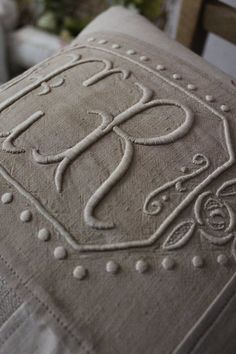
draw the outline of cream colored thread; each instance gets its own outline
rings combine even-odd
[[[67,255],[67,251],[63,246],[59,246],[55,248],[53,253],[55,258],[55,259],[62,260],[66,258],[68,254]]]
[[[235,237],[232,243],[231,250],[231,252],[233,256],[235,261],[236,261],[236,237]]]
[[[40,96],[48,94],[50,91],[51,93],[51,89],[50,85],[45,82],[44,81],[41,85],[41,86],[43,90],[37,94],[39,95],[37,96]]]
[[[206,191],[199,195],[194,205],[194,212],[196,220],[200,225],[203,225],[203,222],[201,216],[201,208],[203,199],[207,196],[213,193],[209,192],[211,191]]]
[[[111,260],[107,262],[106,265],[106,271],[109,273],[115,274],[118,273],[119,269],[120,271],[120,265],[114,261],[112,260]]]
[[[192,220],[186,220],[188,221],[184,221],[177,225],[170,234],[164,243],[162,247],[167,250],[171,250],[175,249],[180,248],[187,243],[187,242],[191,237],[194,231],[195,227],[195,222]],[[179,237],[177,241],[175,240],[172,242],[173,237],[174,233],[178,230],[183,226],[187,224],[190,224],[190,226],[187,232]]]
[[[233,180],[230,180],[226,182],[225,181],[217,191],[216,194],[217,196],[221,195],[222,191],[223,190],[229,186],[231,186],[233,183],[236,187],[236,179],[231,179]],[[235,193],[233,192],[229,192],[231,193],[227,193],[226,196],[231,196],[236,194],[236,191]],[[224,194],[223,195],[224,197]]]
[[[81,280],[83,280],[88,274],[88,273],[87,269],[80,265],[78,266],[76,266],[73,271],[73,275],[76,279]]]
[[[38,78],[35,82],[27,86],[14,95],[4,101],[0,104],[0,113],[8,107],[27,94],[41,85],[42,83],[47,81],[61,73],[77,65],[81,64],[81,60],[79,62],[80,56],[73,53],[67,54],[67,56],[72,57],[71,61],[67,64],[62,66],[43,77]]]
[[[26,71],[22,74],[13,79],[6,83],[1,86],[2,91],[0,91],[0,93],[10,88],[18,83],[24,79],[28,79],[31,80],[31,78],[29,78],[30,75],[35,73],[40,67],[40,69],[46,64],[54,59],[71,51],[72,48],[68,46],[67,47],[60,50],[59,53],[57,53],[42,61]]]
[[[224,116],[212,107],[206,103],[206,102],[199,98],[195,95],[187,90],[183,87],[179,86],[177,83],[172,81],[164,76],[159,72],[158,72],[147,66],[143,63],[135,61],[136,60],[132,58],[113,51],[109,49],[105,48],[102,48],[91,45],[84,45],[80,46],[77,46],[76,49],[88,48],[93,49],[94,49],[112,54],[123,59],[125,59],[153,74],[169,84],[170,86],[174,87],[183,92],[189,97],[193,98],[195,100],[200,103],[206,108],[221,119],[222,120],[226,119]]]
[[[218,263],[223,266],[226,266],[227,265],[229,261],[227,256],[223,254],[221,254],[217,256],[217,263]]]
[[[224,112],[229,112],[230,110],[230,108],[226,105],[221,105],[220,109]]]
[[[13,193],[11,192],[8,192],[4,193],[1,197],[1,202],[4,204],[8,204],[12,202],[13,200]]]
[[[22,211],[20,215],[20,220],[23,222],[30,222],[32,219],[32,215],[31,211],[27,209],[27,210]]]
[[[209,161],[204,155],[200,154],[196,154],[193,158],[193,163],[196,164],[204,164],[202,167],[188,174],[181,176],[178,177],[172,181],[166,183],[162,186],[151,192],[146,199],[143,208],[143,212],[150,215],[157,215],[161,210],[162,209],[161,202],[157,200],[153,201],[153,199],[160,195],[160,193],[174,186],[175,186],[176,190],[182,191],[182,183],[200,174],[208,168],[210,164]],[[155,203],[156,209],[152,211],[147,210],[150,204]],[[202,159],[201,163],[197,162],[197,160],[200,156]]]
[[[100,44],[107,44],[108,41],[104,39],[102,39],[97,42]]]
[[[213,236],[203,230],[200,230],[201,235],[213,244],[218,245],[223,245],[230,241],[233,237],[234,236],[233,233],[227,235],[223,237],[221,237]]]
[[[24,96],[30,92],[43,84],[43,87],[45,92],[44,95],[50,91],[50,87],[46,89],[46,82],[65,71],[74,67],[75,66],[88,63],[95,62],[100,62],[104,63],[106,69],[109,61],[101,59],[92,58],[90,59],[80,60],[81,56],[77,54],[73,53],[69,53],[65,55],[72,58],[70,62],[56,69],[43,77],[37,77],[36,82],[33,83],[27,86],[14,95],[4,101],[0,105],[0,113],[8,107]],[[125,80],[129,75],[129,71],[117,68],[106,71],[102,70],[102,72],[95,75],[89,79],[84,82],[85,86],[92,85],[92,84],[96,82],[100,79],[104,77],[113,73],[121,72]],[[77,49],[75,46],[73,49]],[[73,51],[71,47],[70,50]],[[101,75],[101,78],[98,76]],[[87,85],[86,84],[87,81]]]
[[[229,159],[227,162],[220,166],[211,174],[196,187],[188,195],[173,211],[164,221],[156,231],[149,239],[145,240],[140,240],[124,242],[102,245],[95,244],[93,245],[78,245],[78,249],[81,251],[97,251],[116,250],[120,250],[124,249],[144,247],[152,245],[163,233],[170,224],[178,215],[198,194],[205,187],[217,177],[230,166],[234,163],[234,153],[232,148],[231,141],[229,133],[229,128],[227,120],[223,116],[223,124],[226,143],[229,155]]]
[[[119,68],[113,68],[113,64],[111,61],[103,59],[103,60],[100,61],[103,62],[105,66],[105,68],[100,72],[94,75],[90,78],[84,81],[83,84],[85,87],[90,86],[94,84],[108,76],[112,74],[119,73],[123,74],[122,75],[122,79],[126,79],[129,77],[130,73],[130,71]]]
[[[93,37],[91,37],[86,40],[89,42],[91,42],[95,41],[95,38]]]
[[[15,147],[13,143],[15,139],[16,139],[23,133],[32,125],[41,118],[45,114],[41,111],[38,111],[33,114],[27,119],[21,123],[19,124],[9,132],[7,133],[0,133],[0,137],[6,137],[6,138],[2,144],[2,150],[6,152],[15,153],[22,153],[26,151],[22,148],[19,148]]]
[[[48,230],[49,229],[43,228],[39,230],[38,235],[38,239],[44,242],[47,242],[50,238],[51,234],[50,236],[50,231]]]
[[[55,228],[67,241],[75,250],[82,251],[97,251],[118,250],[127,249],[129,248],[149,246],[153,244],[153,235],[150,239],[142,241],[136,241],[124,242],[112,244],[100,245],[94,244],[86,245],[82,245],[78,244],[65,228],[65,227],[58,222],[45,208],[41,203],[21,186],[14,178],[10,176],[8,172],[0,164],[0,172],[4,178],[16,188],[19,192],[33,204],[36,208]],[[161,235],[163,231],[159,228],[155,234],[153,234],[157,237]]]
[[[149,264],[147,263],[148,262],[142,259],[141,259],[137,261],[135,265],[135,268],[137,272],[142,273],[143,273],[147,272],[149,268]]]
[[[41,85],[41,87],[44,89],[39,93],[37,94],[40,96],[45,95],[49,93],[49,91],[50,93],[52,88],[56,88],[62,86],[65,81],[65,79],[63,78],[58,78],[58,80],[51,83],[43,82]]]
[[[205,197],[212,194],[210,191],[207,191],[199,195],[194,205],[194,212],[196,220],[200,225],[203,225],[203,222],[201,216],[201,208],[203,200]],[[221,202],[225,207],[226,208],[230,218],[230,222],[228,227],[227,227],[225,231],[227,232],[232,231],[235,225],[235,215],[232,209],[227,203],[223,202]],[[221,188],[220,187],[218,191],[220,191]],[[227,182],[226,183],[227,185]]]
[[[224,203],[224,205],[226,208],[228,212],[230,220],[229,226],[226,228],[225,232],[230,232],[234,229],[235,223],[235,214],[232,208],[226,203]]]
[[[129,55],[135,55],[136,53],[136,51],[132,49],[129,50],[128,49],[126,53]]]
[[[178,206],[165,220],[155,233],[147,240],[143,240],[115,243],[103,245],[94,244],[86,245],[79,245],[61,224],[52,216],[46,210],[39,202],[10,176],[3,167],[0,167],[0,171],[4,178],[17,188],[16,189],[33,203],[42,215],[44,215],[70,244],[75,249],[81,251],[95,251],[118,250],[139,247],[151,246],[163,233],[170,224],[187,205],[194,199],[197,194],[213,180],[229,167],[232,165],[235,159],[234,153],[231,142],[228,123],[225,117],[200,99],[194,95],[190,93],[180,86],[172,82],[155,71],[149,68],[144,65],[122,55],[117,54],[109,50],[91,46],[78,46],[77,49],[86,48],[86,47],[104,51],[111,53],[124,59],[128,60],[150,72],[184,93],[204,106],[223,121],[223,125],[226,144],[229,157],[228,161],[219,167],[195,188]]]
[[[168,106],[175,106],[182,109],[185,113],[185,119],[184,123],[180,125],[177,129],[170,133],[165,135],[151,138],[139,138],[133,137],[128,134],[123,130],[122,131],[119,127],[120,135],[129,140],[135,144],[152,146],[153,145],[159,145],[172,143],[186,135],[190,129],[193,123],[193,115],[190,109],[176,101],[162,99],[158,100],[159,99],[149,102],[143,103],[143,108],[139,110],[141,112],[149,108],[165,105]]]
[[[69,165],[82,153],[99,140],[105,135],[111,132],[112,130],[125,139],[131,141],[132,143],[146,145],[155,145],[171,143],[186,134],[191,127],[193,122],[193,116],[190,110],[176,101],[166,100],[155,100],[148,102],[151,98],[153,94],[153,91],[136,82],[136,86],[142,91],[142,95],[139,101],[112,119],[112,116],[108,113],[104,112],[88,112],[91,113],[98,113],[102,118],[102,124],[83,139],[72,147],[56,155],[42,155],[35,149],[33,149],[33,157],[36,162],[42,164],[59,163],[55,175],[55,184],[58,192],[62,191],[63,180],[64,174]],[[117,126],[133,117],[137,114],[144,111],[149,108],[161,105],[174,105],[184,110],[185,114],[185,122],[174,131],[164,136],[157,137],[146,139],[131,137]]]
[[[112,46],[113,49],[119,49],[122,47],[118,44],[114,43]]]
[[[96,191],[91,197],[87,203],[84,210],[84,219],[87,224],[92,227],[98,229],[110,229],[116,226],[112,223],[100,221],[93,216],[94,211],[97,206],[105,197],[122,177],[125,175],[132,161],[134,148],[133,148],[132,143],[125,139],[125,151],[121,161],[119,164],[109,177]]]
[[[27,191],[26,191],[24,187],[12,177],[4,167],[0,164],[0,172],[3,177],[8,182],[22,195],[33,204],[40,214],[46,218],[55,228],[67,241],[72,247],[76,248],[77,244],[77,243],[60,222],[55,219],[50,213],[33,195]]]
[[[192,90],[192,91],[196,90],[196,86],[192,84],[188,84],[187,86],[188,90]]]
[[[204,266],[204,259],[203,261],[202,257],[198,256],[194,256],[192,260],[192,263],[195,268],[200,268]]]
[[[205,97],[206,101],[210,102],[214,102],[215,100],[215,98],[211,95],[206,95]]]
[[[157,65],[156,69],[160,71],[162,71],[166,70],[165,66],[158,64],[160,65]]]
[[[164,258],[162,262],[162,267],[166,270],[170,270],[174,269],[174,268],[176,265],[175,261],[170,257],[168,256]]]
[[[65,81],[65,79],[63,78],[58,78],[55,82],[55,80],[49,85],[53,88],[56,88],[62,86]]]

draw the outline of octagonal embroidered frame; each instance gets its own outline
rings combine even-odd
[[[80,139],[65,147],[58,138],[58,148],[50,151],[50,143],[45,147],[35,129],[44,130],[43,119],[52,119],[53,111],[45,112],[43,100],[25,119],[11,125],[11,121],[4,124],[10,129],[1,132],[3,158],[0,167],[0,174],[44,216],[65,240],[77,251],[95,251],[118,250],[152,246],[185,208],[200,195],[207,186],[233,164],[235,160],[227,118],[202,99],[165,75],[159,72],[153,67],[137,60],[127,53],[89,44],[75,46],[59,54],[62,64],[50,69],[50,65],[40,72],[40,66],[22,77],[30,82],[0,104],[0,112],[1,116],[17,102],[30,98],[32,94],[36,96],[35,101],[44,99],[70,85],[70,81],[78,73],[80,84],[80,98],[87,108],[82,112],[87,117],[96,117],[100,122],[84,133]],[[71,173],[78,169],[84,154],[97,149],[101,153],[114,139],[120,143],[121,156],[112,160],[109,169],[109,175],[105,172],[93,191],[89,185],[82,198],[78,197],[83,192],[76,188],[74,193],[70,188]],[[145,159],[143,169],[136,168],[134,175],[138,176],[137,171],[144,171],[149,159],[153,162],[153,167],[149,174],[150,179],[142,190],[135,177],[135,182],[140,191],[140,198],[137,202],[140,206],[137,217],[132,209],[132,199],[135,193],[131,191],[127,198],[130,203],[122,213],[127,217],[124,234],[120,238],[119,220],[106,220],[105,213],[97,217],[97,211],[116,190],[115,200],[119,194],[119,188],[125,196],[133,185],[132,176],[134,156],[138,156],[137,161]],[[145,137],[132,133],[132,120],[137,117],[145,120],[147,116],[165,117],[165,108],[173,120],[160,135],[150,134]],[[73,209],[71,218],[68,223],[76,225],[76,212],[88,230],[88,236],[83,236],[67,227],[67,220],[59,220],[51,209],[63,210],[61,205],[70,206],[70,198],[76,198],[73,194],[77,194],[80,206]],[[204,132],[198,132],[202,128],[207,136],[210,126],[217,133],[216,140],[221,141],[221,146],[216,145],[221,159],[215,158],[215,151],[205,151],[202,142],[198,140],[199,135],[204,142]],[[32,182],[24,184],[20,172],[11,171],[11,158],[24,160],[32,170]],[[159,179],[155,180],[155,171],[163,160],[163,156],[175,163],[170,178],[163,173],[158,174]],[[146,225],[151,224],[151,232],[143,233],[136,238],[136,233],[131,231],[128,219],[142,223],[143,216]],[[40,192],[34,192],[39,182],[47,184],[50,179],[51,183],[50,190],[53,208],[49,208],[49,202],[45,202],[46,196],[40,197]],[[101,83],[105,89],[106,99],[98,109],[89,97],[97,95]],[[175,145],[180,149],[180,141],[190,153],[179,157],[175,153]],[[70,108],[80,114],[80,103],[70,98]],[[117,102],[114,91],[127,96],[125,104]],[[52,140],[57,122],[55,118],[51,124],[52,130],[45,141]],[[80,67],[88,67],[89,77],[80,78]],[[28,140],[25,147],[21,144],[26,134]],[[178,124],[172,129],[175,114]],[[110,198],[108,208],[116,202]],[[129,187],[123,187],[124,180],[128,181]],[[109,108],[104,104],[110,99]],[[190,169],[186,167],[186,162],[191,165]],[[141,176],[143,185],[146,177]],[[41,177],[33,177],[41,173]],[[82,179],[83,175],[78,175]]]

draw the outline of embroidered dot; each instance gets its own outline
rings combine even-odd
[[[136,51],[131,49],[126,52],[128,55],[135,55],[136,53]]]
[[[31,211],[27,210],[25,210],[21,212],[20,216],[20,220],[23,222],[30,222],[32,218],[32,214]]]
[[[122,47],[120,45],[115,43],[115,44],[112,45],[113,50],[114,49],[118,49]]]
[[[169,257],[165,257],[162,262],[162,267],[166,270],[172,270],[175,266],[175,262],[172,258],[168,256]]]
[[[145,62],[151,60],[146,56],[141,56],[140,59],[140,61],[144,61]]]
[[[67,252],[65,248],[61,246],[59,246],[55,248],[54,251],[54,257],[59,260],[65,259],[67,256]]]
[[[86,40],[89,42],[91,42],[95,41],[95,38],[93,37],[91,37]]]
[[[50,234],[49,230],[48,230],[45,228],[41,229],[40,229],[38,233],[38,239],[45,242],[49,240],[50,238]]]
[[[104,39],[102,39],[97,42],[100,44],[106,44],[108,41]]]
[[[180,80],[183,78],[178,74],[173,74],[173,78],[176,80]]]
[[[192,260],[192,263],[195,268],[199,268],[203,267],[204,263],[203,259],[199,256],[194,256]]]
[[[106,271],[109,273],[116,274],[119,270],[119,266],[116,262],[112,261],[108,261],[106,265]]]
[[[166,195],[163,195],[162,198],[163,201],[168,201],[169,199],[170,198]]]
[[[86,270],[83,266],[79,265],[80,266],[76,266],[73,271],[73,275],[76,279],[80,280],[83,280],[87,275],[88,274],[87,269]]]
[[[196,86],[192,84],[188,84],[187,86],[188,90],[192,91],[196,90]]]
[[[8,204],[12,202],[13,198],[13,194],[10,192],[6,192],[8,193],[4,193],[1,198],[2,203],[4,204]]]
[[[135,268],[137,272],[142,273],[148,272],[147,271],[149,267],[148,263],[145,261],[141,259],[137,261],[135,265]]]
[[[228,264],[228,259],[226,255],[222,254],[221,254],[217,256],[217,261],[220,265],[224,266]]]
[[[157,65],[156,69],[160,71],[166,70],[166,68],[162,65],[158,64],[160,65]]]
[[[221,105],[220,109],[225,112],[227,112],[231,109],[226,105]]]
[[[213,102],[215,100],[213,96],[209,95],[206,95],[205,97],[206,101],[211,102]]]
[[[188,172],[188,168],[184,166],[182,167],[180,168],[182,169],[180,169],[182,173],[187,173]]]

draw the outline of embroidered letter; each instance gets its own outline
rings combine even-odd
[[[26,151],[22,148],[19,148],[15,147],[13,143],[16,138],[18,137],[24,132],[33,124],[41,118],[44,114],[42,111],[38,111],[33,114],[27,119],[23,122],[18,125],[9,132],[4,133],[0,133],[0,137],[6,137],[6,138],[2,144],[2,150],[6,152],[15,153],[22,153]]]
[[[101,116],[102,120],[101,124],[88,135],[72,147],[56,155],[42,155],[35,149],[33,149],[33,157],[36,162],[42,164],[47,164],[58,163],[55,174],[55,184],[58,192],[62,192],[64,174],[69,165],[84,152],[107,134],[113,131],[118,135],[124,139],[126,146],[125,154],[117,168],[95,193],[90,199],[85,209],[85,217],[86,221],[90,226],[98,228],[102,227],[107,228],[112,226],[100,222],[96,222],[92,216],[92,211],[105,196],[120,179],[124,174],[130,165],[132,157],[131,143],[142,145],[159,145],[171,143],[185,135],[190,128],[193,122],[193,114],[189,109],[176,101],[160,99],[152,100],[153,91],[136,82],[136,86],[143,91],[139,101],[121,113],[114,117],[109,112],[93,111],[88,113],[97,114]],[[151,138],[136,138],[129,135],[119,127],[122,123],[135,116],[135,115],[148,109],[164,105],[173,105],[178,107],[185,112],[185,121],[176,130],[165,135]]]
[[[111,61],[107,60],[106,61],[105,59],[100,61],[103,62],[105,66],[105,68],[100,72],[94,75],[90,78],[84,81],[83,84],[85,87],[90,86],[94,84],[103,79],[109,75],[117,73],[121,73],[123,79],[127,79],[129,77],[130,73],[128,70],[126,70],[119,68],[113,68],[113,65]],[[93,61],[97,61],[99,60],[95,60]],[[86,62],[85,60],[84,62]]]

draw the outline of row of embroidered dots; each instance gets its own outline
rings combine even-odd
[[[211,95],[206,95],[204,99],[208,102],[214,102],[217,100]],[[145,62],[150,61],[150,58],[144,55],[141,55],[139,58],[140,61]],[[174,80],[182,80],[182,76],[180,74],[176,73],[175,72],[172,76]],[[223,112],[227,112],[231,110],[230,109],[227,105],[223,104],[220,107],[220,108]],[[187,89],[191,91],[195,91],[197,88],[195,85],[191,84],[187,84]],[[162,71],[166,70],[166,66],[160,64],[156,66],[156,68],[158,71]],[[131,55],[136,55],[137,53],[135,50],[131,49],[130,49],[126,51],[126,54]],[[120,49],[122,45],[115,43],[111,45],[112,50],[113,49]],[[100,40],[98,40],[98,45],[99,44],[103,45],[108,44],[108,40],[102,39]],[[91,37],[87,39],[88,42],[92,42],[96,41],[96,38],[92,37]]]
[[[73,276],[77,279],[82,280],[86,278],[88,274],[88,270],[81,265],[79,265],[74,268],[73,272]],[[146,261],[140,258],[135,264],[135,270],[140,273],[146,273],[150,268],[150,264]],[[106,263],[106,271],[109,273],[116,274],[121,270],[121,266],[113,260],[111,260]],[[68,254],[66,249],[62,246],[59,246],[54,249],[54,255],[55,259],[60,260],[67,258]],[[174,259],[168,256],[163,259],[162,263],[162,267],[166,270],[171,270],[176,267],[176,263]],[[47,228],[43,228],[38,231],[38,239],[45,242],[50,240],[50,232]],[[25,210],[20,213],[20,220],[23,222],[30,222],[32,219],[32,214],[30,210]],[[204,265],[204,261],[202,257],[198,256],[194,256],[192,259],[192,265],[196,268],[202,268]],[[10,204],[13,200],[13,194],[10,192],[2,194],[1,201],[4,204]],[[217,262],[222,265],[227,265],[228,259],[226,255],[222,254],[217,256]]]
[[[135,264],[135,270],[139,273],[146,273],[151,269],[150,265],[147,261],[143,259],[138,259]],[[74,268],[73,272],[73,276],[77,279],[81,280],[85,279],[88,275],[88,269],[81,265],[79,265]],[[110,273],[115,275],[121,271],[121,265],[113,260],[109,260],[106,264],[106,272]],[[164,270],[170,271],[174,269],[177,265],[174,259],[168,256],[163,259],[161,264]],[[55,248],[54,253],[54,257],[57,259],[65,259],[67,256],[67,252],[64,247],[58,246],[60,247]],[[192,259],[192,264],[194,268],[200,268],[204,267],[204,259],[199,256],[194,256]],[[223,266],[227,265],[229,260],[227,256],[223,254],[217,255],[217,263]]]

